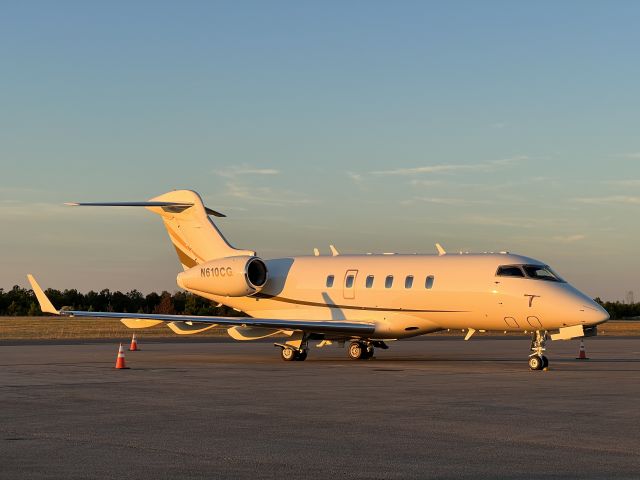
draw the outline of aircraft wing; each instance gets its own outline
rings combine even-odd
[[[43,312],[62,316],[77,317],[127,319],[148,320],[164,322],[182,322],[188,324],[210,324],[234,326],[245,326],[271,328],[281,330],[298,330],[313,333],[334,333],[350,335],[364,335],[373,333],[376,326],[372,323],[323,320],[260,319],[251,317],[229,317],[205,316],[129,313],[58,310],[52,304],[33,276],[28,274],[28,279]]]

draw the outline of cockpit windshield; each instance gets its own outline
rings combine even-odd
[[[500,266],[497,272],[497,276],[522,277],[526,277],[524,273],[520,266],[514,265],[510,265],[508,266]]]
[[[565,281],[552,271],[550,267],[546,266],[532,265],[524,265],[523,267],[528,277],[535,279],[543,280],[548,281],[563,282]]]
[[[557,282],[565,282],[562,278],[555,273],[549,266],[537,265],[505,265],[499,267],[496,273],[497,276],[528,278],[538,280]]]

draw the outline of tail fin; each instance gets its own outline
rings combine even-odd
[[[185,270],[191,268],[196,265],[214,259],[239,255],[255,255],[254,251],[238,250],[231,246],[209,217],[200,195],[194,191],[186,190],[175,190],[153,198],[151,201],[193,204],[189,207],[145,207],[149,210],[161,216],[170,238]]]
[[[175,190],[156,197],[147,202],[87,203],[73,203],[68,205],[121,206],[141,206],[161,216],[168,233],[182,265],[185,270],[210,260],[231,256],[248,255],[255,255],[254,251],[236,249],[230,245],[209,217],[209,214],[217,216],[225,216],[205,207],[199,194],[190,190]]]

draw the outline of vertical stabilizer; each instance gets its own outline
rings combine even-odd
[[[146,206],[147,209],[161,216],[165,226],[183,267],[186,270],[206,261],[230,256],[245,255],[255,255],[254,251],[236,249],[230,245],[210,218],[199,194],[190,190],[176,190],[161,195],[150,200],[150,202],[168,202],[178,204],[178,206]]]

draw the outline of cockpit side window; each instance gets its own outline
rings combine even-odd
[[[514,265],[506,265],[504,266],[500,266],[497,271],[496,276],[514,277],[519,277],[523,278],[525,275],[520,266]]]
[[[564,282],[564,280],[552,271],[550,267],[546,266],[536,265],[524,265],[523,267],[528,277],[534,279],[547,281],[558,282]]]

